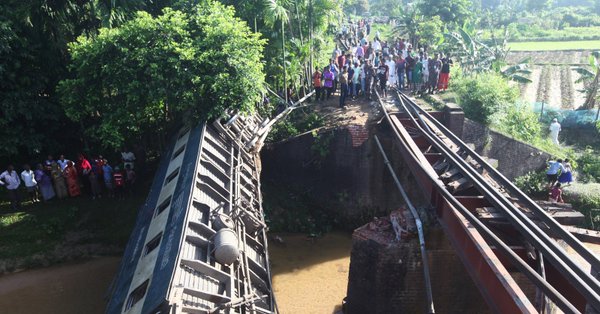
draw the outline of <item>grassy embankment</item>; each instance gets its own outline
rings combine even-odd
[[[139,186],[135,194],[123,200],[118,200],[114,198],[104,198],[92,200],[87,196],[59,200],[55,199],[45,203],[38,203],[24,202],[20,211],[15,212],[11,210],[5,190],[0,191],[0,274],[18,269],[46,266],[60,262],[98,255],[114,255],[122,252],[127,242],[136,218],[138,210],[146,197],[148,185],[141,182],[143,186]],[[26,197],[26,191],[21,191],[21,196]]]

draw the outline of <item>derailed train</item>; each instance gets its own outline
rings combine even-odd
[[[260,130],[268,122],[255,115],[247,117],[233,115],[229,120],[203,124],[191,129],[183,129],[173,140],[168,152],[163,155],[148,197],[140,211],[111,291],[111,296],[106,312],[110,314],[135,313],[277,313],[272,287],[268,254],[266,230],[262,207],[257,156],[248,149],[258,140]]]

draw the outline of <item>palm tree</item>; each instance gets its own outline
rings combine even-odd
[[[287,90],[288,86],[287,85],[286,60],[285,41],[285,23],[289,21],[288,12],[280,1],[276,0],[265,0],[266,7],[265,11],[265,22],[273,26],[279,20],[281,24],[282,48],[283,79],[284,83],[283,89],[284,97],[286,104],[288,103],[287,94],[288,96]]]

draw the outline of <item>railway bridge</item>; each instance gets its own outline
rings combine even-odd
[[[246,116],[231,111],[225,118],[182,129],[173,139],[158,168],[148,197],[141,209],[112,289],[106,313],[279,313],[272,286],[267,235],[268,227],[265,223],[260,186],[260,149],[272,125],[300,106],[310,94],[272,119],[255,114]],[[430,203],[445,233],[491,310],[497,313],[546,313],[551,303],[566,313],[597,313],[600,308],[600,285],[596,271],[600,269],[600,259],[581,242],[590,238],[575,228],[568,228],[559,223],[578,213],[550,212],[532,200],[450,131],[441,121],[439,113],[426,111],[404,94],[396,92],[392,108],[379,99],[385,123],[422,193]],[[427,308],[422,312],[435,313],[435,298],[432,294],[424,235],[419,216],[387,158],[385,148],[375,139],[417,228],[423,262],[423,279],[427,287]],[[513,273],[521,273],[537,291],[535,299],[525,293],[522,284],[513,279]],[[348,313],[365,313],[358,310],[348,307]]]

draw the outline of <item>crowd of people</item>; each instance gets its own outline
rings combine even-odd
[[[561,158],[556,160],[550,160],[548,163],[548,168],[546,174],[548,182],[547,189],[549,189],[549,201],[556,203],[564,203],[562,196],[562,192],[561,185],[571,184],[573,180],[572,169],[569,159],[562,160]]]
[[[379,88],[384,97],[387,96],[387,88],[394,88],[418,94],[431,93],[447,90],[450,78],[450,69],[454,62],[448,55],[444,55],[440,52],[431,53],[428,46],[424,45],[415,49],[408,39],[400,38],[394,41],[385,41],[380,38],[380,34],[376,33],[373,40],[369,40],[371,26],[369,22],[363,19],[355,23],[350,22],[343,26],[337,39],[338,43],[333,52],[328,65],[322,68],[317,65],[312,77],[312,81],[317,101],[329,99],[339,89],[339,106],[344,107],[347,99],[355,99],[360,96],[370,100],[374,88]]]
[[[26,190],[28,200],[33,203],[49,201],[56,198],[61,199],[69,197],[77,197],[81,195],[89,195],[93,199],[99,198],[103,196],[110,197],[124,198],[127,193],[132,193],[136,179],[136,174],[134,168],[135,154],[125,148],[121,154],[121,161],[120,165],[111,166],[108,160],[101,155],[88,160],[83,154],[78,154],[77,160],[73,161],[65,158],[63,154],[56,161],[51,154],[43,163],[38,163],[33,170],[29,164],[24,164],[22,172],[18,173],[12,164],[8,165],[5,171],[0,174],[0,185],[6,188],[13,210],[19,210],[21,206],[21,193],[22,183]]]

